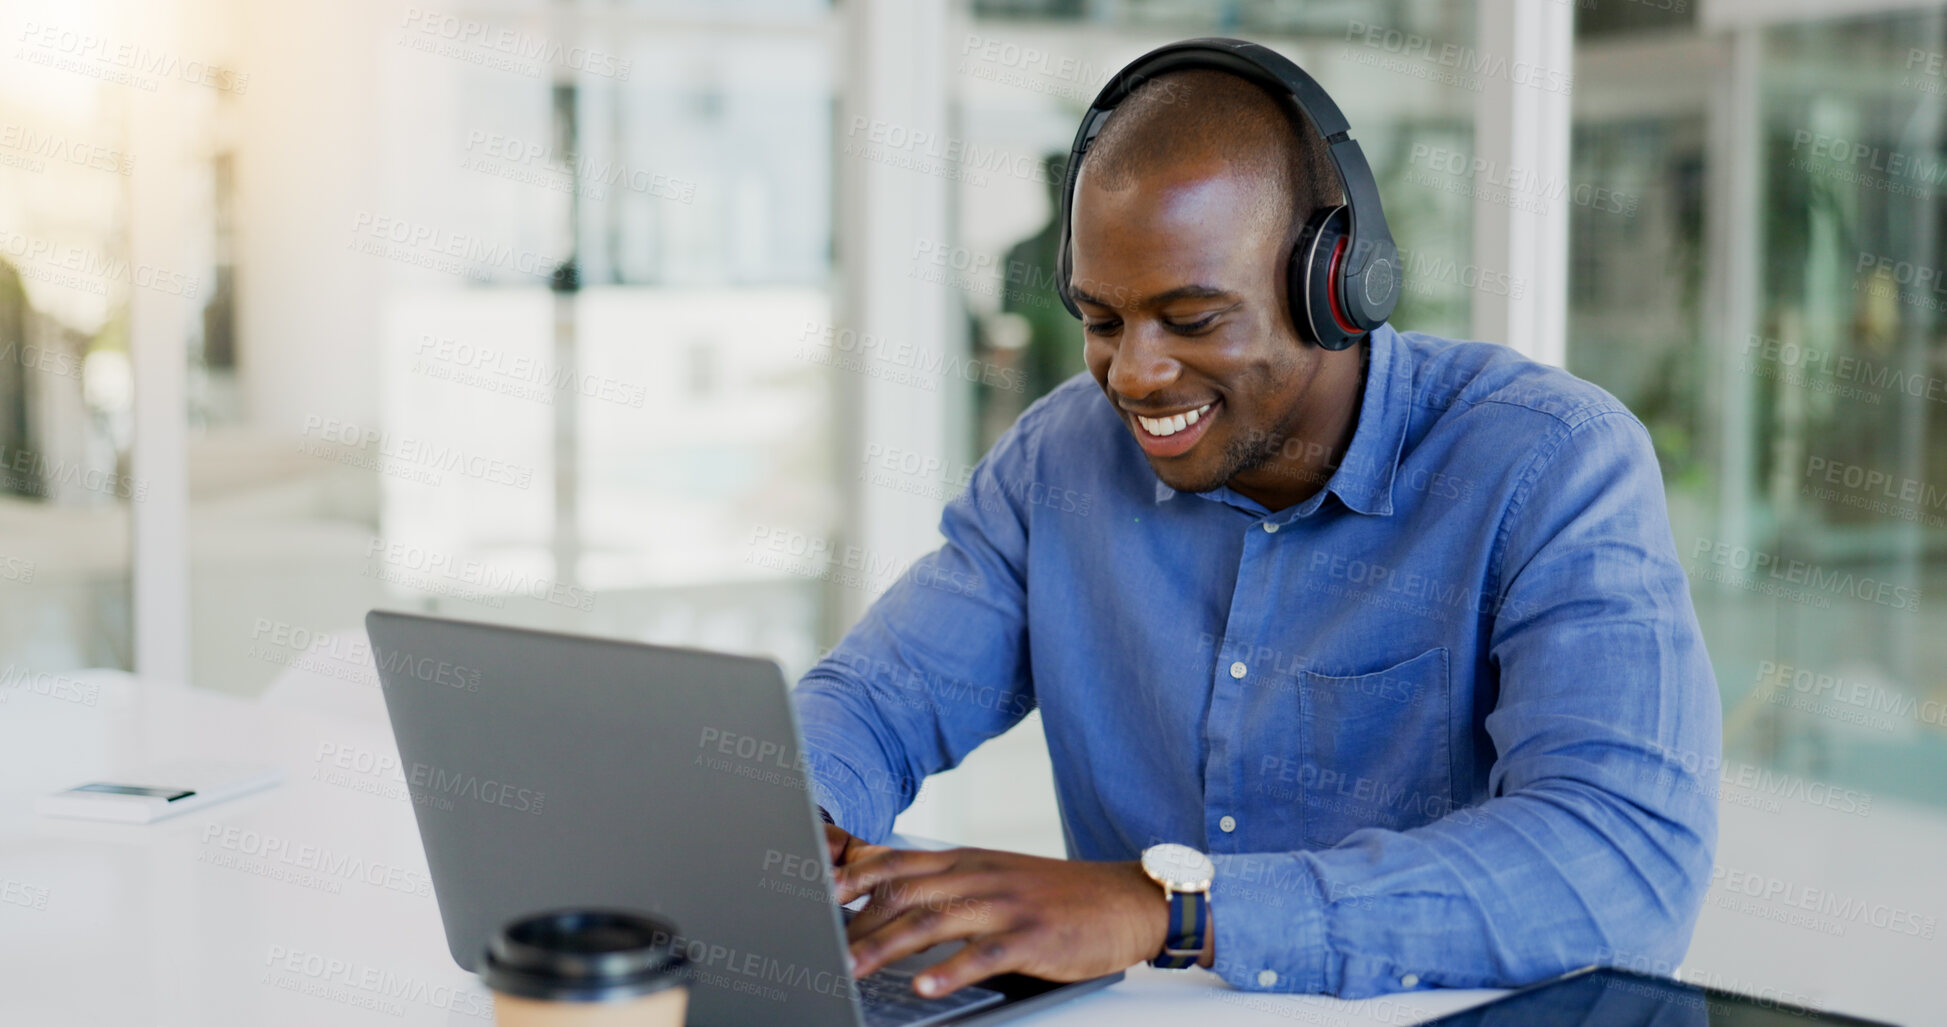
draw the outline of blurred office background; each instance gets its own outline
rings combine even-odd
[[[8,0],[0,65],[0,678],[110,666],[232,693],[371,716],[376,692],[359,620],[374,605],[766,654],[802,673],[910,559],[934,545],[937,513],[996,434],[1049,385],[1080,369],[1080,332],[1052,296],[1053,185],[1082,109],[1116,67],[1156,44],[1190,35],[1247,35],[1295,57],[1340,99],[1375,168],[1407,268],[1398,327],[1504,342],[1605,385],[1651,426],[1726,707],[1724,874],[1847,893],[1937,876],[1947,819],[1947,342],[1943,336],[1947,6],[1883,0],[543,0],[477,3]],[[1862,921],[1845,937],[1803,931],[1713,900],[1687,968],[1707,980],[1867,1012],[1897,1010],[1947,944]],[[925,791],[904,826],[945,837],[1058,854],[1061,838],[1033,717]]]

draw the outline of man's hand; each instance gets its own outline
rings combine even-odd
[[[831,864],[835,868],[842,866],[867,854],[872,851],[889,851],[887,847],[870,845],[832,824],[825,824],[825,830]]]
[[[870,904],[848,926],[855,975],[863,977],[898,959],[952,939],[966,939],[964,949],[918,976],[914,985],[922,996],[937,997],[1002,972],[1019,972],[1049,980],[1074,981],[1115,972],[1158,955],[1167,934],[1168,908],[1162,891],[1135,862],[1087,862],[1056,860],[990,850],[913,851],[866,844],[837,828],[826,827],[840,904],[870,893]]]

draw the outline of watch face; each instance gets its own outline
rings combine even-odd
[[[1150,877],[1178,891],[1198,891],[1208,887],[1214,875],[1214,866],[1208,856],[1186,845],[1167,843],[1145,849],[1141,861],[1142,867]]]

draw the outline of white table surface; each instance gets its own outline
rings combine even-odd
[[[223,1027],[229,1025],[490,1024],[488,993],[448,957],[403,781],[356,769],[395,751],[382,722],[300,706],[248,701],[115,673],[88,672],[59,687],[5,689],[0,700],[0,1025]],[[1360,1002],[1236,992],[1205,971],[1174,973],[1140,967],[1114,987],[1019,1022],[1025,1025],[1358,1024],[1410,1025],[1487,1000],[1494,992],[1426,992]],[[45,819],[32,810],[34,796],[133,767],[187,757],[280,764],[288,777],[272,790],[147,826]],[[336,753],[348,753],[352,768],[337,766]]]

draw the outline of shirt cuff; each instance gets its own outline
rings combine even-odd
[[[845,813],[845,805],[838,801],[835,792],[815,776],[809,780],[812,798],[824,823],[838,825],[840,820],[836,819]]]
[[[835,824],[869,844],[882,844],[890,833],[897,806],[883,801],[881,795],[873,793],[860,775],[852,771],[842,759],[807,748],[804,767],[813,802],[831,816]]]
[[[1339,984],[1330,971],[1336,961],[1329,951],[1325,935],[1325,904],[1317,877],[1309,864],[1294,854],[1212,854],[1215,870],[1210,899],[1215,941],[1213,970],[1231,985],[1242,990],[1331,994]]]

